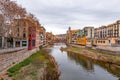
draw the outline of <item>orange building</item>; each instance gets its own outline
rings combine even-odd
[[[77,44],[77,36],[79,29],[75,30],[71,30],[70,26],[69,29],[67,32],[67,43],[72,44]]]
[[[53,44],[54,40],[54,34],[53,36],[52,32],[46,32],[46,44]]]
[[[27,18],[17,19],[14,20],[13,29],[15,35],[13,36],[15,37],[14,40],[14,47],[28,47],[29,51],[30,50],[36,47],[36,33],[37,27],[36,22],[33,18],[29,17],[25,17]]]

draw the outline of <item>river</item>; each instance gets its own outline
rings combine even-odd
[[[106,63],[98,61],[95,61],[83,56],[82,55],[70,52],[65,52],[60,50],[61,47],[66,47],[66,45],[61,43],[57,43],[59,44],[56,44],[52,47],[47,49],[50,49],[51,52],[50,53],[55,59],[59,66],[59,70],[61,71],[61,77],[60,75],[61,80],[120,80],[120,69],[117,67],[111,64]]]

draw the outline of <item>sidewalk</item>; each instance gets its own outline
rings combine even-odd
[[[13,66],[24,60],[30,56],[37,51],[38,51],[37,47],[36,49],[30,50],[24,49],[10,53],[8,53],[0,54],[0,77],[3,76],[5,76],[7,69],[8,69]]]
[[[26,49],[28,47],[15,47],[17,48],[12,48],[0,49],[0,54],[5,53],[18,51],[19,50]]]

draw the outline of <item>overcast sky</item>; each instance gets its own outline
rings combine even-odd
[[[113,23],[117,20],[120,19],[120,0],[14,0],[20,5],[22,5],[22,7],[26,8],[27,11],[32,13],[38,18],[40,23],[45,27],[47,31],[52,32],[55,34],[58,34],[65,33],[69,26],[73,29],[81,29],[85,26],[91,26],[98,27],[102,25],[106,25],[112,23]]]

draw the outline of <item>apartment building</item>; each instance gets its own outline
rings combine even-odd
[[[29,50],[33,49],[34,47],[35,49],[36,43],[36,31],[37,27],[35,21],[35,20],[30,17],[26,17],[26,18],[19,19],[15,19],[14,22],[13,26],[14,24],[13,28],[14,26],[14,30],[13,30],[15,35],[13,36],[15,37],[14,40],[14,47],[28,47]]]
[[[14,28],[13,27],[14,31],[13,29],[14,33],[14,38],[15,36],[14,41],[14,47],[26,47],[24,46],[28,47],[28,38],[29,40],[28,35],[28,28],[29,28],[28,24],[28,20],[26,19],[15,19],[14,22],[13,26]]]
[[[53,44],[54,36],[52,33],[53,32],[46,32],[46,44],[51,44],[49,45]]]
[[[65,43],[67,41],[66,37],[67,38],[66,34],[61,34],[57,35],[54,35],[54,42],[57,43],[61,42]]]
[[[77,34],[77,43],[78,45],[82,45],[86,46],[86,37],[84,33],[84,30],[79,30]]]
[[[90,47],[91,46],[93,42],[92,42],[94,38],[94,27],[90,26],[86,27],[84,27],[83,30],[84,30],[84,34],[86,37],[86,46]]]
[[[79,31],[79,29],[75,30],[71,30],[71,27],[68,28],[70,29],[68,29],[66,37],[67,37],[67,43],[70,44],[77,44],[77,35]]]
[[[40,42],[41,46],[46,45],[46,30],[42,25],[40,28]]]
[[[115,46],[119,46],[120,44],[120,21],[119,20],[115,22],[115,23],[107,25],[108,26],[102,26],[98,28],[95,29],[95,34],[94,32],[95,36],[94,38],[96,39],[96,43],[94,44],[99,45],[104,45]]]
[[[41,46],[40,40],[40,36],[41,28],[40,29],[41,26],[38,21],[35,21],[36,31],[36,40],[35,38],[36,42],[36,45],[34,46],[39,47]]]
[[[94,38],[94,27],[88,26],[90,27],[85,27],[83,28],[84,32],[84,34],[86,37],[87,38]]]
[[[0,48],[2,48],[4,44],[4,32],[3,32],[4,20],[3,15],[0,15]]]

